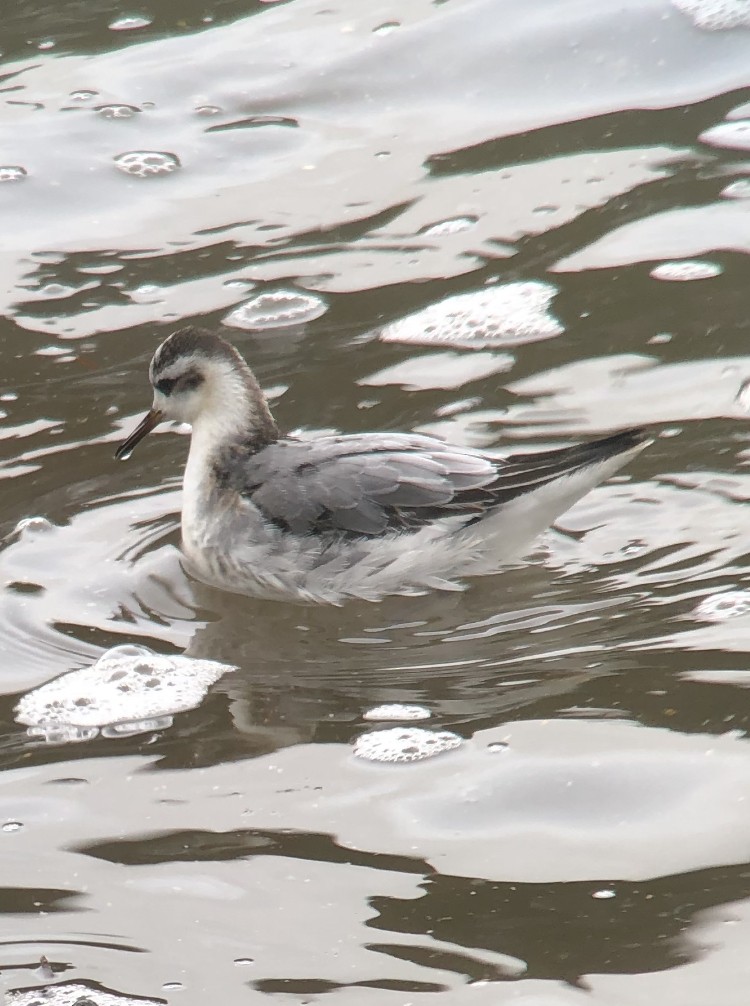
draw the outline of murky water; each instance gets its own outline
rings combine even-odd
[[[750,243],[750,16],[746,3],[634,0],[621,4],[495,0],[180,4],[163,0],[142,8],[95,1],[27,6],[4,17],[0,85],[0,331],[5,342],[0,390],[2,734],[0,738],[0,979],[9,1003],[207,1003],[471,1004],[745,1006],[750,926],[750,548],[748,255]],[[226,332],[252,363],[286,430],[424,430],[473,446],[549,446],[631,424],[649,424],[656,441],[626,472],[573,507],[518,566],[456,592],[321,609],[245,599],[200,586],[183,573],[176,544],[185,439],[163,427],[126,466],[113,462],[113,447],[149,403],[146,366],[158,340],[184,320]],[[35,704],[60,702],[60,692],[28,693],[68,672],[91,667],[109,647],[131,645],[217,662],[187,685],[181,662],[167,662],[181,697],[167,716],[155,697],[141,718],[91,685],[96,673],[120,674],[112,661],[82,672],[68,709],[82,710],[78,731],[26,732]],[[442,755],[385,765],[354,756],[363,735],[381,729],[421,752],[421,729],[456,736]],[[418,706],[421,722],[391,722],[376,706]],[[544,313],[528,324],[529,296]]]

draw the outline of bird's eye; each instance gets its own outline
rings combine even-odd
[[[177,381],[175,378],[163,378],[156,382],[154,386],[157,391],[166,396],[170,395]]]

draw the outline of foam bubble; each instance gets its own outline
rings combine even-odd
[[[76,1004],[89,1004],[89,1006],[157,1006],[165,1000],[147,998],[140,996],[136,998],[99,987],[93,988],[81,982],[64,982],[51,986],[46,985],[41,987],[7,991],[4,996],[7,1006],[49,1006],[76,1006]]]
[[[673,6],[690,18],[696,27],[706,30],[727,30],[740,27],[750,27],[750,3],[746,0],[672,0]]]
[[[132,151],[115,156],[114,161],[119,170],[137,177],[145,177],[172,173],[181,167],[178,157],[172,153],[156,151]]]
[[[8,165],[6,166],[0,166],[0,182],[13,182],[23,180],[27,175],[26,169],[21,166],[13,165]]]
[[[718,264],[697,260],[678,261],[664,262],[654,267],[650,273],[651,277],[658,280],[675,282],[701,280],[715,277],[721,274],[722,268]]]
[[[420,720],[430,718],[431,712],[423,706],[392,703],[371,708],[362,715],[365,720],[384,721],[397,721]]]
[[[436,732],[414,727],[410,728],[398,727],[390,729],[366,733],[356,739],[353,751],[354,755],[369,761],[395,763],[406,763],[420,761],[457,748],[463,743],[461,737],[449,731]]]
[[[104,118],[111,119],[131,118],[142,111],[138,106],[123,104],[109,104],[97,107],[95,111]]]
[[[68,673],[33,690],[22,697],[15,709],[16,721],[30,727],[33,736],[42,736],[49,740],[86,740],[105,727],[107,737],[164,728],[163,718],[168,716],[170,726],[172,714],[198,707],[211,685],[233,668],[215,661],[197,660],[184,656],[167,656],[156,654],[143,646],[125,645],[109,649],[92,666]]]
[[[312,321],[326,312],[327,304],[321,298],[291,290],[278,290],[260,294],[232,310],[223,320],[224,325],[241,329],[252,330],[285,327],[303,324]]]
[[[47,533],[56,526],[46,518],[42,516],[30,516],[20,520],[14,529],[13,535],[21,536],[30,538],[42,534]]]
[[[117,18],[108,25],[109,29],[115,31],[128,31],[143,28],[149,26],[152,22],[152,18],[141,15],[124,15]]]
[[[694,616],[699,619],[712,622],[719,622],[750,613],[750,590],[735,590],[722,592],[707,596],[697,605],[693,612]]]
[[[557,292],[555,286],[539,281],[509,283],[451,297],[385,326],[380,332],[380,339],[389,342],[448,345],[466,348],[498,347],[528,343],[560,335],[564,330],[559,321],[548,312],[550,302]]]
[[[750,119],[741,119],[739,120],[723,122],[700,133],[698,139],[708,145],[722,148],[745,151],[750,150]]]

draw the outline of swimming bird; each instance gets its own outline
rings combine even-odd
[[[423,593],[431,588],[462,589],[461,577],[495,572],[501,565],[522,556],[536,536],[586,492],[619,469],[649,442],[642,430],[629,430],[570,447],[501,458],[414,433],[380,432],[323,436],[302,440],[281,435],[256,378],[239,352],[218,335],[190,327],[174,332],[156,350],[148,372],[153,391],[153,407],[115,453],[125,461],[141,439],[163,420],[179,420],[193,426],[183,485],[182,546],[189,570],[205,582],[236,593],[281,599],[339,604],[350,598],[378,599],[384,595]]]

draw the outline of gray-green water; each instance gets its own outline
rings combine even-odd
[[[0,980],[5,991],[74,983],[54,999],[8,995],[9,1003],[95,1001],[117,994],[187,1004],[291,1003],[592,1006],[745,1006],[750,968],[750,747],[746,738],[750,650],[748,269],[750,192],[750,12],[743,0],[721,8],[738,26],[719,29],[697,2],[692,16],[663,0],[587,5],[570,0],[425,2],[154,3],[141,9],[83,0],[6,10],[0,42],[0,166],[24,168],[26,176],[0,182],[0,467],[4,545],[0,558]],[[464,592],[320,609],[242,599],[198,586],[181,571],[175,542],[186,441],[164,429],[121,466],[112,449],[150,402],[145,370],[157,341],[183,321],[218,329],[229,312],[256,294],[281,288],[322,296],[327,310],[305,326],[256,332],[225,329],[254,367],[287,430],[421,429],[472,445],[549,446],[631,424],[648,424],[656,441],[620,478],[592,492],[537,544],[524,566],[475,582]],[[43,744],[13,719],[20,695],[127,642],[236,664],[197,708],[138,736]],[[448,296],[520,280],[553,284],[561,336],[478,351],[381,342],[366,333]],[[463,748],[415,765],[370,765],[352,757],[352,742],[375,726],[362,715],[383,702],[418,703],[433,714],[422,726],[460,733]],[[144,178],[118,170],[116,159],[136,150],[170,154],[175,171]],[[675,283],[651,276],[654,266],[688,259],[719,267],[714,277]],[[42,514],[56,527],[13,535],[18,521]],[[127,14],[151,22],[129,30],[108,27]]]

